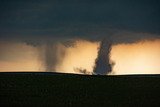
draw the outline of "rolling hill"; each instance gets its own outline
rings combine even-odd
[[[133,107],[146,105],[149,106],[160,106],[160,75],[126,75],[112,76],[90,75],[64,74],[56,73],[38,73],[34,72],[28,73],[30,72],[10,73],[2,72],[0,75],[0,107],[11,106],[53,106],[89,106],[100,106],[111,107],[111,106],[115,107],[126,106],[128,107],[133,106]]]

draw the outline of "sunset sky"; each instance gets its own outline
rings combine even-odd
[[[75,73],[81,73],[76,69],[85,69],[88,74],[92,74],[95,65],[95,61],[98,55],[100,44],[103,39],[107,39],[112,43],[110,55],[110,62],[113,64],[112,67],[111,75],[128,74],[160,74],[160,0],[86,0],[37,0],[39,1],[31,0],[1,0],[0,3],[0,72],[14,72],[33,71],[50,72]]]

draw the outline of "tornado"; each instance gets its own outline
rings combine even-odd
[[[110,40],[104,39],[103,39],[100,44],[99,50],[98,51],[98,55],[95,61],[95,65],[93,71],[94,74],[99,75],[105,75],[109,74],[112,70],[112,66],[110,62],[110,58],[111,46],[112,45]]]
[[[58,61],[57,56],[57,49],[56,45],[52,44],[54,43],[47,42],[49,43],[46,43],[44,48],[45,52],[44,53],[44,61],[45,71],[50,72],[57,70],[56,69],[57,59]]]

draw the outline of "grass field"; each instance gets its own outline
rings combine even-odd
[[[80,75],[68,74],[46,73],[0,73],[0,107],[11,106],[38,106],[36,107],[45,106],[53,106],[51,107],[58,106],[81,106],[81,107],[85,106],[89,107],[90,106],[98,106],[96,107],[102,106],[109,107],[113,106],[114,107],[125,106],[129,107],[131,106],[135,107],[145,105],[154,107],[156,106],[160,106],[160,75],[143,75],[109,76],[94,76]]]

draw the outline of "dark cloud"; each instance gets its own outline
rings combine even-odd
[[[119,35],[121,31],[140,32],[145,32],[150,33],[159,34],[160,24],[160,1],[158,0],[100,0],[102,1],[96,0],[73,0],[69,1],[63,0],[62,1],[56,0],[51,1],[51,0],[46,1],[40,0],[37,1],[31,0],[30,1],[26,0],[21,1],[19,0],[0,0],[0,39],[15,40],[20,41],[37,42],[41,42],[62,40],[77,38],[92,39],[102,38],[105,36],[113,36],[113,38],[122,38],[114,35]],[[130,41],[130,38],[134,40],[135,35],[133,36],[130,35],[128,38],[121,37],[124,39],[123,42]],[[115,39],[116,42],[120,39]],[[118,32],[112,32],[116,30]],[[144,36],[138,36],[141,38]]]

